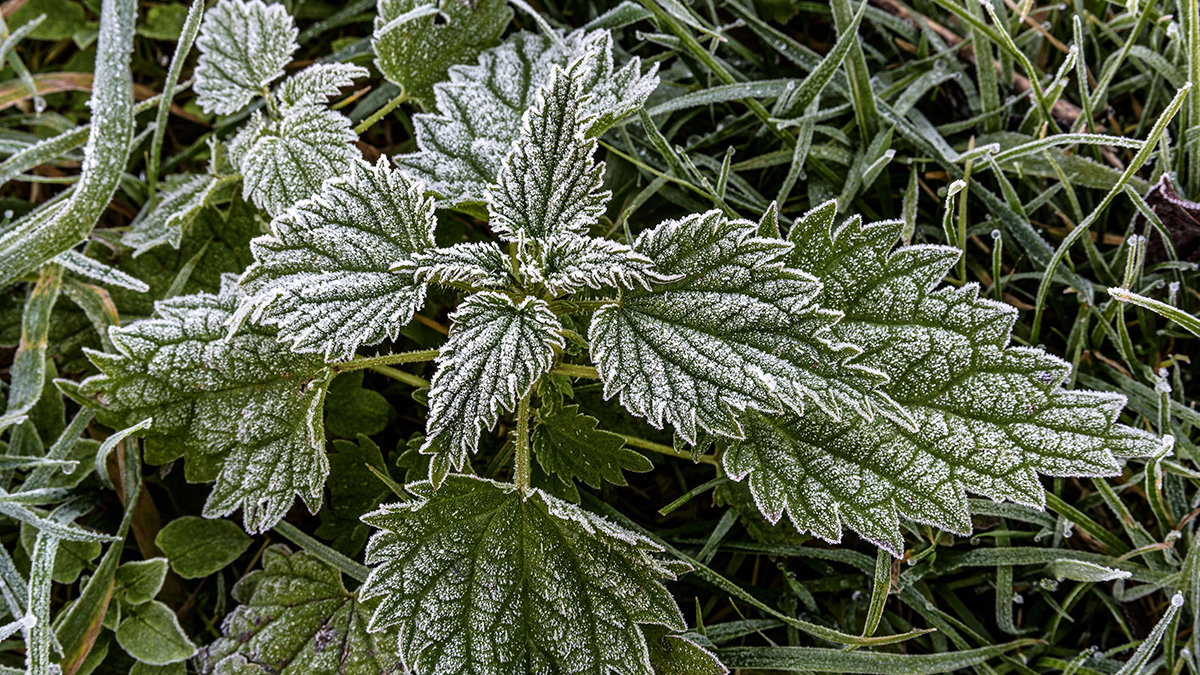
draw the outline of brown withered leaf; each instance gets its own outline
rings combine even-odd
[[[1150,208],[1161,220],[1170,236],[1179,260],[1194,262],[1200,262],[1200,204],[1183,198],[1177,193],[1168,175],[1164,174],[1160,180],[1147,194],[1145,199]],[[1150,229],[1146,258],[1146,264],[1156,264],[1170,260],[1161,234],[1154,228]],[[1135,231],[1142,232],[1147,220],[1139,213],[1135,220]]]

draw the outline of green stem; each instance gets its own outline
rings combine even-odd
[[[597,369],[590,366],[570,364],[561,364],[550,371],[551,374],[564,375],[572,377],[579,377],[593,379],[601,379]]]
[[[516,432],[514,481],[523,495],[529,489],[531,481],[531,454],[529,428],[530,394],[528,393],[520,400],[516,414],[517,427]]]
[[[277,532],[319,559],[329,564],[350,577],[360,582],[364,582],[369,572],[368,568],[320,542],[286,521],[281,521],[272,528]]]
[[[435,349],[430,349],[382,355],[374,357],[357,357],[351,361],[335,363],[329,367],[335,373],[406,363],[413,363],[430,361],[436,358],[439,352]]]
[[[402,90],[402,92],[368,117],[363,120],[354,128],[355,133],[360,135],[366,131],[394,110],[400,105],[409,99],[408,92]]]
[[[387,366],[380,365],[371,367],[370,370],[414,387],[417,388],[428,388],[430,385],[429,381],[419,376]]]
[[[692,460],[700,463],[704,463],[719,467],[719,461],[715,455],[703,455],[694,459],[690,453],[677,450],[673,447],[657,443],[640,438],[623,434],[618,434],[625,440],[628,445],[657,453],[682,459]]]

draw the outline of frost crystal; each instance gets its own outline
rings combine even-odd
[[[643,76],[637,57],[618,70],[613,67],[612,38],[608,31],[575,32],[563,36],[561,46],[545,36],[523,32],[513,35],[503,44],[480,55],[478,65],[452,67],[447,81],[434,86],[438,114],[416,115],[414,122],[419,152],[397,158],[397,164],[425,180],[452,205],[484,202],[486,188],[497,180],[501,165],[521,131],[524,113],[536,102],[536,94],[549,79],[555,65],[563,68],[589,54],[594,55],[580,74],[580,91],[591,95],[583,106],[582,116],[590,120],[586,136],[596,136],[639,107],[659,83],[653,68]]]
[[[857,218],[832,232],[836,206],[831,202],[810,212],[793,227],[788,239],[796,245],[788,264],[820,277],[825,284],[818,301],[846,314],[832,329],[836,338],[863,346],[862,362],[891,376],[882,389],[909,412],[916,424],[911,430],[882,417],[869,421],[839,421],[818,410],[801,416],[748,413],[742,417],[746,440],[733,446],[724,456],[726,471],[737,480],[749,475],[749,486],[763,514],[774,523],[786,512],[797,527],[830,541],[839,541],[843,524],[897,555],[904,549],[898,521],[901,516],[965,535],[971,528],[965,492],[1042,507],[1044,496],[1037,473],[1061,476],[1110,475],[1118,471],[1116,456],[1151,454],[1159,442],[1149,434],[1115,423],[1125,400],[1117,395],[1061,389],[1070,365],[1039,350],[1007,346],[1016,310],[978,296],[977,286],[936,288],[959,254],[956,249],[937,246],[910,246],[891,252],[903,226],[899,221],[861,225]]]
[[[298,32],[293,20],[281,4],[266,5],[260,0],[220,0],[205,16],[197,42],[200,53],[195,70],[197,102],[207,113],[232,114],[240,110],[284,74],[284,68],[298,47],[296,40]]]
[[[280,85],[277,92],[278,99],[285,107],[307,104],[323,104],[340,93],[341,89],[352,85],[356,79],[368,76],[369,72],[364,68],[350,64],[338,63],[323,64],[319,63],[310,66],[292,76]]]
[[[514,673],[618,673],[624,675],[653,675],[646,642],[637,624],[658,624],[677,632],[685,629],[681,614],[660,580],[676,578],[672,568],[655,556],[660,549],[650,541],[536,489],[522,495],[515,486],[464,476],[450,476],[436,492],[428,482],[408,486],[418,501],[386,506],[362,519],[381,530],[368,545],[367,562],[376,565],[359,593],[365,598],[383,597],[371,623],[373,629],[399,625],[401,654],[417,672],[445,675],[510,675]]]
[[[397,650],[397,638],[393,630],[369,634],[366,624],[379,601],[360,602],[342,583],[341,572],[307,552],[290,553],[284,545],[274,545],[263,553],[263,568],[244,576],[233,588],[232,595],[241,605],[222,622],[223,636],[202,650],[196,657],[197,669],[203,675],[234,675],[238,673],[274,673],[280,675],[381,675],[406,673]]]
[[[480,437],[481,427],[493,428],[498,419],[499,408],[514,412],[519,400],[527,394],[540,376],[550,369],[556,348],[562,349],[561,324],[545,302],[536,298],[527,298],[515,304],[507,295],[484,290],[465,299],[451,317],[453,324],[449,337],[437,359],[438,369],[432,381],[429,395],[430,409],[427,440],[423,452],[444,451],[455,468],[461,469],[469,452],[474,452]]]
[[[858,353],[854,346],[835,340],[830,330],[840,315],[815,303],[822,285],[810,275],[783,265],[791,244],[757,236],[754,222],[726,219],[718,210],[665,222],[641,235],[634,249],[656,262],[656,269],[679,280],[626,292],[618,303],[596,311],[589,334],[593,354],[605,386],[605,397],[619,395],[623,406],[660,427],[668,421],[684,439],[694,442],[700,429],[736,438],[742,435],[737,412],[749,408],[770,412],[801,411],[808,400],[836,417],[847,407],[854,416],[872,417],[877,406],[893,417],[904,414],[889,400],[873,391],[884,377],[875,370],[845,363]]]
[[[545,240],[569,234],[583,235],[602,213],[611,193],[602,190],[603,165],[592,161],[597,142],[584,136],[587,119],[581,115],[585,99],[579,72],[595,57],[573,61],[565,73],[557,66],[553,66],[549,81],[537,92],[535,104],[523,116],[520,136],[502,164],[496,184],[487,190],[491,229],[504,241]]]
[[[320,352],[330,359],[351,359],[357,347],[395,338],[424,302],[426,285],[415,280],[411,273],[391,273],[390,268],[434,246],[433,234],[436,223],[433,201],[423,196],[423,186],[389,167],[384,156],[374,166],[356,158],[346,176],[328,180],[314,198],[300,203],[271,221],[271,234],[253,240],[251,249],[257,261],[248,269],[241,283],[249,296],[240,312],[280,327],[280,338],[291,341],[296,351]]]
[[[351,163],[361,156],[352,144],[357,138],[347,117],[322,106],[303,103],[284,107],[280,120],[271,119],[256,110],[248,124],[240,130],[230,145],[229,152],[244,177],[244,197],[273,215],[279,214],[294,204],[315,194],[326,179],[343,175],[351,170]]]
[[[176,297],[156,303],[156,316],[109,330],[117,355],[88,351],[88,356],[102,373],[81,382],[79,392],[99,404],[98,417],[112,428],[124,428],[151,416],[155,423],[148,432],[147,461],[158,465],[185,456],[187,478],[191,481],[217,481],[203,513],[215,518],[243,508],[245,526],[249,531],[265,531],[284,516],[298,493],[314,513],[320,506],[328,463],[324,453],[324,433],[321,408],[329,377],[320,358],[293,352],[278,343],[274,329],[249,322],[238,335],[226,341],[226,327],[240,299],[235,278],[225,276],[219,296],[205,293]]]

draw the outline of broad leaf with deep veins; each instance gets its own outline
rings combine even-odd
[[[234,586],[232,595],[240,604],[222,623],[223,636],[200,651],[196,659],[199,672],[205,675],[377,675],[405,672],[397,650],[397,638],[393,631],[370,633],[367,629],[370,616],[379,601],[360,601],[357,594],[346,590],[339,571],[306,551],[291,553],[286,546],[276,545],[264,551],[262,568],[247,575]]]
[[[594,54],[581,78],[581,90],[591,95],[582,108],[590,121],[583,132],[594,137],[637,109],[659,83],[653,67],[644,75],[637,57],[620,68],[614,67],[612,38],[608,31],[578,31],[562,36],[560,45],[545,36],[526,32],[516,33],[499,46],[481,53],[478,64],[451,67],[448,80],[434,86],[437,113],[414,116],[418,152],[396,158],[399,165],[425,181],[451,205],[484,203],[486,189],[497,180],[502,163],[521,132],[524,113],[535,104],[537,92],[550,78],[554,64],[564,69],[579,58]]]
[[[380,0],[372,42],[376,57],[375,63],[380,72],[390,81],[400,86],[410,97],[431,102],[434,84],[446,79],[447,70],[453,65],[473,62],[482,50],[495,46],[513,14],[505,0],[449,0],[445,2],[430,0]]]
[[[374,165],[355,159],[347,175],[327,182],[313,199],[300,203],[271,221],[272,234],[254,239],[251,247],[257,261],[248,269],[241,282],[249,297],[241,310],[280,328],[280,337],[291,342],[296,351],[324,353],[328,359],[349,359],[358,347],[395,338],[424,302],[426,287],[409,273],[392,273],[390,268],[434,246],[433,236],[436,225],[432,200],[424,197],[423,186],[392,169],[384,156]]]
[[[857,355],[857,348],[836,339],[830,330],[840,316],[815,302],[822,286],[815,277],[784,265],[791,244],[757,235],[754,222],[727,219],[718,210],[665,222],[639,236],[636,251],[655,261],[657,271],[678,280],[624,292],[620,301],[595,312],[589,334],[592,352],[605,387],[605,397],[619,396],[623,406],[659,427],[669,422],[683,438],[693,443],[700,429],[735,438],[742,435],[739,411],[753,409],[767,412],[804,411],[809,407],[852,418],[873,417],[879,412],[902,419],[904,413],[874,388],[885,378],[876,370],[847,362]]]
[[[389,505],[363,518],[379,530],[368,546],[367,563],[375,565],[360,592],[364,598],[381,598],[371,624],[373,628],[399,626],[401,655],[417,672],[444,675],[531,675],[539,673],[653,675],[649,652],[639,624],[657,624],[677,632],[685,628],[681,614],[661,582],[686,568],[658,559],[659,547],[649,540],[534,488],[523,495],[514,485],[453,474],[436,490],[427,482],[408,486],[417,499],[408,503]]]
[[[225,115],[240,111],[273,82],[284,75],[284,69],[299,45],[296,41],[298,30],[284,5],[266,4],[260,0],[220,0],[205,16],[196,44],[200,53],[195,70],[197,103],[208,112]]]
[[[1042,507],[1045,497],[1037,475],[1096,476],[1119,473],[1117,457],[1152,453],[1160,444],[1152,435],[1115,423],[1125,400],[1119,395],[1062,389],[1070,365],[1038,349],[1008,346],[1016,311],[1012,307],[979,297],[977,286],[937,287],[960,253],[955,248],[913,245],[893,251],[903,224],[897,221],[864,225],[856,218],[834,231],[835,204],[827,203],[797,221],[788,238],[796,247],[787,257],[790,265],[820,277],[824,285],[818,302],[846,314],[832,329],[836,338],[862,346],[861,362],[891,376],[883,388],[917,423],[910,429],[879,416],[872,421],[836,420],[816,409],[802,415],[747,413],[741,418],[746,438],[724,454],[725,469],[736,479],[747,478],[760,510],[774,522],[786,512],[796,527],[832,542],[840,541],[843,524],[897,555],[903,551],[900,516],[964,535],[972,530],[965,492]]]
[[[87,352],[101,373],[82,382],[78,391],[97,402],[99,419],[117,430],[152,416],[154,423],[147,433],[146,460],[158,465],[185,456],[185,473],[191,482],[217,481],[204,508],[204,515],[217,518],[242,508],[245,528],[253,532],[268,530],[286,514],[298,493],[313,512],[320,508],[327,467],[321,410],[329,376],[320,357],[296,353],[279,343],[274,328],[248,321],[234,337],[227,338],[227,325],[241,299],[234,277],[226,276],[219,295],[201,293],[157,302],[155,316],[109,331],[118,354]]]
[[[476,449],[483,428],[494,428],[501,408],[514,412],[519,400],[527,394],[541,375],[549,371],[557,348],[562,348],[561,324],[545,302],[536,298],[528,298],[516,303],[505,294],[484,290],[466,298],[451,316],[453,322],[448,339],[437,357],[438,369],[432,380],[429,395],[430,411],[424,452],[445,452],[455,468],[462,468],[468,454]]]

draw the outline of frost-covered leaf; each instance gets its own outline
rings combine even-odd
[[[206,577],[225,568],[245,552],[252,542],[239,526],[229,520],[201,518],[194,516],[183,516],[170,522],[157,533],[154,544],[167,556],[172,570],[184,579],[197,579]]]
[[[184,228],[191,224],[205,206],[209,205],[219,188],[228,183],[215,175],[174,175],[163,187],[158,199],[141,211],[122,237],[122,243],[134,249],[134,256],[138,256],[159,245],[166,244],[178,249],[182,240]]]
[[[453,322],[450,333],[436,360],[438,368],[432,380],[429,395],[428,437],[422,451],[427,452],[445,452],[455,468],[461,469],[468,454],[476,449],[482,428],[494,429],[501,408],[511,412],[552,364],[555,347],[562,349],[561,324],[545,302],[536,298],[526,298],[518,303],[498,292],[484,291],[467,297],[451,316]]]
[[[359,346],[394,339],[424,302],[426,288],[409,274],[389,272],[393,265],[434,246],[433,234],[436,223],[433,200],[423,197],[424,187],[391,169],[385,156],[372,166],[359,158],[351,163],[347,175],[327,181],[313,199],[300,203],[271,221],[272,234],[255,239],[251,246],[257,262],[248,269],[241,282],[249,297],[242,309],[266,323],[279,326],[281,339],[289,340],[297,351],[323,353],[330,359],[351,357]]]
[[[685,629],[681,614],[660,580],[674,578],[673,568],[656,556],[660,549],[648,540],[534,488],[523,495],[515,486],[454,474],[436,492],[428,482],[409,486],[417,501],[386,506],[363,519],[380,530],[368,546],[367,563],[376,565],[361,590],[363,597],[383,597],[372,619],[372,627],[400,626],[400,653],[417,672],[447,675],[518,675],[542,673],[653,675],[647,645],[638,624],[658,624],[677,632]]]
[[[151,416],[155,423],[147,432],[146,461],[160,465],[184,455],[187,478],[194,482],[217,480],[203,513],[214,518],[244,508],[243,523],[249,531],[264,531],[285,515],[298,493],[313,511],[320,507],[327,466],[320,409],[329,378],[320,357],[296,353],[279,343],[274,329],[248,321],[234,337],[227,339],[228,324],[241,298],[234,277],[226,277],[219,295],[202,293],[156,302],[156,316],[109,331],[118,354],[87,352],[101,374],[81,382],[78,393],[97,402],[99,419],[113,428],[124,428]]]
[[[379,601],[360,602],[355,594],[346,590],[338,570],[306,552],[290,553],[286,546],[274,545],[264,552],[262,569],[250,573],[234,586],[233,595],[240,604],[222,623],[223,636],[200,651],[195,662],[202,675],[376,675],[406,672],[397,653],[397,638],[393,631],[369,633],[367,627],[370,616]]]
[[[886,398],[871,393],[883,377],[873,370],[845,363],[857,354],[855,347],[835,340],[830,332],[839,315],[814,302],[822,286],[813,276],[783,265],[791,244],[757,236],[754,222],[725,219],[718,210],[665,222],[641,235],[634,249],[655,261],[657,270],[679,280],[625,292],[619,302],[596,311],[590,330],[592,353],[605,386],[605,398],[619,394],[622,405],[659,427],[668,421],[687,442],[694,442],[700,429],[732,437],[742,436],[737,412],[749,408],[766,411],[802,410],[807,400],[835,415],[873,416],[876,406],[891,415],[902,415]]]
[[[359,520],[362,515],[377,508],[390,497],[394,498],[388,487],[370,469],[389,475],[381,449],[369,437],[359,434],[356,441],[344,440],[333,440],[334,452],[330,452],[329,502],[321,512],[321,524],[315,531],[316,536],[330,541],[332,547],[348,556],[357,556],[365,546],[371,529]]]
[[[862,225],[856,218],[831,234],[836,207],[831,203],[812,211],[794,226],[788,238],[797,245],[788,262],[821,278],[825,284],[819,301],[846,314],[832,330],[837,338],[863,346],[862,362],[892,377],[882,388],[915,419],[916,429],[907,429],[879,416],[872,421],[840,422],[817,410],[803,416],[748,414],[742,417],[747,439],[724,454],[726,471],[738,480],[749,475],[749,484],[762,513],[775,522],[786,512],[797,527],[830,541],[841,540],[842,523],[897,555],[904,549],[898,519],[904,517],[963,534],[972,528],[964,492],[1041,507],[1045,500],[1038,473],[1060,476],[1110,475],[1120,470],[1115,455],[1149,454],[1159,442],[1146,433],[1115,423],[1125,400],[1117,395],[1061,389],[1070,365],[1037,349],[1007,346],[1016,313],[1012,307],[978,297],[977,286],[936,288],[959,254],[955,248],[913,245],[891,252],[903,228],[900,221]]]
[[[207,113],[232,114],[246,107],[255,96],[261,95],[270,84],[284,75],[284,68],[298,47],[296,40],[298,31],[292,18],[282,4],[265,4],[260,0],[220,0],[205,16],[196,44],[200,53],[195,70],[197,102]]]
[[[729,672],[720,662],[714,654],[693,642],[688,636],[673,634],[662,626],[649,625],[641,627],[650,651],[650,659],[653,666],[655,675],[725,675]]]
[[[438,114],[424,114],[414,117],[419,152],[397,158],[397,163],[425,181],[451,205],[484,202],[486,189],[497,180],[502,163],[520,134],[524,112],[534,105],[536,92],[549,80],[554,64],[562,68],[591,53],[594,57],[587,60],[587,71],[581,74],[582,90],[591,96],[583,106],[581,117],[591,120],[586,135],[596,136],[639,107],[659,83],[653,67],[643,76],[637,57],[618,70],[613,66],[613,43],[609,31],[575,32],[563,36],[561,45],[542,35],[522,32],[509,37],[504,44],[480,54],[478,65],[452,67],[447,81],[434,86]]]
[[[579,480],[599,490],[603,481],[618,485],[628,484],[622,471],[646,472],[653,468],[653,464],[641,454],[625,447],[625,440],[620,435],[597,429],[597,419],[580,413],[579,406],[570,404],[542,417],[531,433],[533,449],[542,468],[549,473],[556,474],[568,482]]]
[[[357,138],[347,117],[320,105],[301,104],[285,107],[281,119],[273,120],[256,111],[230,144],[229,151],[244,178],[243,196],[273,215],[277,215],[293,205],[316,194],[325,180],[351,172],[352,161],[361,156],[352,144]]]
[[[290,77],[281,84],[276,93],[279,100],[285,107],[308,104],[322,104],[339,94],[341,89],[352,85],[355,79],[366,77],[370,74],[366,69],[352,64],[340,63],[319,63],[310,66]]]
[[[495,184],[487,189],[491,229],[504,241],[541,241],[569,234],[585,235],[602,213],[611,193],[602,189],[604,166],[592,160],[597,141],[584,136],[588,120],[584,115],[585,90],[582,79],[594,54],[590,53],[572,62],[565,71],[553,64],[548,81],[537,91],[533,105],[523,116],[519,138],[504,160]]]
[[[414,255],[411,261],[403,261],[396,271],[410,269],[417,281],[447,284],[463,283],[478,288],[500,288],[516,285],[516,280],[512,273],[512,265],[509,256],[493,242],[463,242],[448,247],[435,249]]]
[[[611,240],[568,234],[563,234],[545,242],[532,253],[533,261],[522,264],[522,274],[541,283],[554,295],[560,295],[588,288],[617,287],[628,289],[639,287],[649,290],[651,282],[668,282],[675,278],[657,273],[653,261],[624,244]]]
[[[125,651],[139,661],[151,665],[164,665],[183,661],[195,655],[196,648],[181,627],[174,611],[163,603],[153,600],[131,607],[115,631],[116,640]]]
[[[380,0],[373,38],[376,66],[387,79],[398,85],[413,98],[432,102],[433,85],[446,79],[447,71],[452,65],[474,62],[482,50],[495,46],[512,17],[512,12],[504,0],[448,0],[441,2],[426,0]]]

